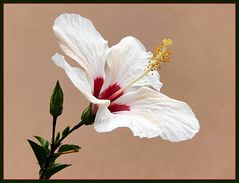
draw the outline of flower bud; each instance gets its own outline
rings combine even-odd
[[[53,117],[57,117],[61,115],[63,110],[63,101],[64,95],[63,97],[63,92],[60,86],[59,82],[58,80],[51,96],[50,103],[50,113]]]
[[[89,125],[93,124],[95,119],[95,115],[93,114],[92,113],[92,104],[90,104],[83,112],[81,116],[82,123],[86,124],[84,125]]]

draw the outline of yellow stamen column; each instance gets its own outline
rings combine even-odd
[[[163,46],[157,47],[152,57],[149,61],[148,65],[144,72],[145,73],[143,73],[132,81],[127,84],[122,88],[109,97],[109,99],[112,99],[116,97],[121,93],[138,81],[147,75],[150,71],[154,71],[155,70],[160,69],[162,61],[164,63],[166,63],[170,61],[169,55],[172,53],[168,50],[167,51],[168,46],[172,45],[172,40],[170,39],[165,39],[161,42],[163,42]]]

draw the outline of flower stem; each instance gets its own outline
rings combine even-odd
[[[69,134],[70,134],[74,131],[81,127],[81,126],[85,124],[81,121],[82,122],[80,122],[72,128],[69,132],[65,137],[61,137],[59,141],[60,144]],[[54,150],[55,152],[55,149]]]
[[[52,137],[51,150],[54,149],[55,141],[55,131],[57,119],[57,117],[53,117],[53,121],[52,125],[53,123],[52,133]]]
[[[85,124],[82,121],[75,125],[69,132],[66,136],[60,138],[60,139],[57,143],[56,145],[55,138],[55,132],[57,117],[53,117],[53,121],[52,138],[52,142],[50,151],[47,157],[47,158],[46,162],[44,166],[40,171],[39,175],[39,179],[47,179],[51,178],[47,176],[47,170],[49,167],[52,161],[52,160],[54,157],[56,149],[60,146],[61,142],[74,131],[81,127],[81,126]]]

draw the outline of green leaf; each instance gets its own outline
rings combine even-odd
[[[60,132],[58,132],[56,136],[55,141],[58,141],[60,138]]]
[[[48,152],[49,151],[48,147],[50,143],[48,142],[50,141],[46,140],[42,137],[38,136],[34,136],[40,143],[44,149]]]
[[[60,138],[60,132],[58,132],[55,139],[55,146],[58,147],[61,145]]]
[[[50,158],[49,164],[50,166],[55,163],[55,160],[62,154],[54,153],[56,154],[52,155],[51,160]]]
[[[47,158],[47,154],[44,148],[36,143],[28,139],[28,141],[31,146],[32,150],[33,150],[36,157],[41,168],[43,168],[43,167],[45,163]]]
[[[61,146],[60,147],[58,151],[60,153],[64,153],[62,154],[69,152],[78,152],[80,148],[78,145],[69,144],[65,144]]]
[[[49,178],[56,173],[69,166],[71,166],[71,164],[64,164],[56,163],[52,165],[52,166],[48,168],[46,174],[47,178]]]
[[[68,126],[63,130],[62,135],[62,137],[66,137],[69,133],[70,129],[70,126]]]

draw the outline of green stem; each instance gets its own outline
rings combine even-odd
[[[52,134],[52,138],[51,149],[54,149],[55,143],[55,131],[57,119],[57,117],[53,117],[53,121],[52,125],[53,123]]]
[[[64,137],[63,137],[58,141],[61,142],[70,134],[74,131],[81,127],[81,126],[85,124],[81,121],[82,122],[80,122],[71,129],[70,130],[68,134]]]
[[[52,142],[50,152],[47,157],[47,159],[45,165],[40,171],[39,179],[48,179],[51,177],[47,177],[46,172],[47,174],[47,169],[49,168],[50,164],[51,161],[54,156],[56,150],[60,145],[62,141],[74,131],[81,127],[83,124],[84,126],[84,122],[80,122],[72,128],[69,132],[65,137],[61,137],[61,139],[57,142],[59,143],[55,144],[55,132],[56,122],[57,118],[53,118],[53,122],[52,137]]]

